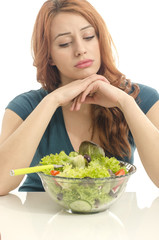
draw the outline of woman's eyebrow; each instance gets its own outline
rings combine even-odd
[[[55,41],[58,37],[66,35],[70,35],[72,33],[70,32],[65,32],[63,33],[59,33],[54,39]],[[81,28],[80,31],[84,30],[88,28],[92,27],[92,25],[88,25],[88,26]]]
[[[88,26],[81,28],[80,31],[84,30],[91,27],[93,28],[93,26],[92,25],[88,25]]]
[[[57,35],[54,39],[55,41],[58,37],[66,35],[70,35],[72,33],[70,32],[64,32],[66,33],[61,33]]]

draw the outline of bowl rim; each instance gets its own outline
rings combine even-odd
[[[81,181],[80,180],[84,181],[85,179],[85,181],[92,180],[96,181],[99,180],[111,180],[123,178],[128,177],[135,173],[137,169],[135,165],[131,163],[126,162],[118,160],[119,161],[123,164],[125,164],[122,166],[130,166],[130,169],[133,168],[133,170],[124,175],[117,176],[113,176],[101,178],[93,178],[89,177],[81,178],[76,178],[64,177],[58,176],[48,175],[42,172],[38,172],[37,174],[46,176],[51,178],[65,180],[77,180]]]

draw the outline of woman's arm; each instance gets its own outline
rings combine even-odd
[[[120,108],[124,115],[134,139],[140,157],[144,167],[147,173],[156,186],[159,187],[159,101],[155,103],[148,112],[146,116],[138,106],[133,97],[132,97],[121,90],[109,84],[99,81],[97,81],[88,86],[88,87],[84,92],[78,99],[77,101],[72,104],[71,110],[79,110],[82,103],[84,102],[90,104],[95,104],[110,108],[111,107],[116,107]]]
[[[28,167],[30,164],[40,141],[47,126],[53,114],[57,107],[56,101],[48,95],[48,96],[44,98],[36,108],[28,117],[24,122],[17,114],[16,114],[10,110],[6,110],[3,120],[0,141],[0,195],[4,195],[18,186],[23,178],[23,176],[19,176],[14,178],[9,175],[10,170],[18,168]]]
[[[104,77],[97,75],[93,75],[83,80],[77,80],[70,83],[57,89],[43,98],[43,99],[28,117],[24,121],[16,114],[10,110],[6,110],[3,120],[2,129],[0,139],[0,195],[5,195],[10,191],[16,188],[20,183],[23,177],[19,176],[14,178],[9,175],[10,170],[12,169],[28,167],[30,164],[42,137],[57,107],[62,106],[68,104],[82,92],[87,88],[89,84],[100,79],[100,80],[107,81]]]
[[[147,113],[147,116],[143,113],[136,103],[134,99],[132,97],[128,97],[124,99],[126,100],[120,102],[120,107],[125,117],[130,129],[133,136],[140,158],[145,169],[147,173],[156,186],[159,187],[159,101],[156,102]]]

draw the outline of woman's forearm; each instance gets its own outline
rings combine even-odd
[[[20,124],[19,127],[14,127],[15,130],[10,134],[6,134],[8,125],[13,127],[13,124],[8,122],[5,128],[4,133],[0,140],[0,166],[1,164],[0,173],[0,195],[4,194],[8,192],[18,186],[22,179],[22,177],[13,178],[9,176],[9,170],[17,168],[25,167],[29,166],[32,160],[39,143],[54,113],[58,106],[62,106],[72,103],[70,102],[82,93],[91,83],[99,80],[99,79],[107,82],[103,76],[98,75],[94,74],[86,78],[86,79],[74,81],[60,87],[49,94],[45,97],[28,117],[25,121]]]
[[[156,186],[159,187],[159,135],[159,131],[148,118],[141,110],[136,103],[134,99],[130,96],[129,96],[122,100],[119,104],[120,108],[122,111],[125,117],[128,124],[136,145],[140,158],[147,173]]]
[[[39,104],[34,110],[28,117],[25,121],[23,121],[17,129],[5,140],[0,144],[0,167],[1,165],[0,172],[0,195],[4,194],[17,187],[21,181],[22,177],[18,177],[14,178],[9,175],[10,170],[13,169],[25,167],[29,166],[32,160],[36,150],[43,135],[49,123],[52,116],[57,108],[56,101],[54,101],[53,95],[47,95]]]

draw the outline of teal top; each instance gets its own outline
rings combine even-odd
[[[62,110],[60,106],[55,112],[46,130],[43,135],[30,166],[34,166],[38,164],[41,158],[49,154],[54,153],[52,154],[58,153],[63,150],[68,154],[74,150],[66,130]],[[6,108],[12,110],[24,120],[27,118],[27,117],[35,108],[40,102],[48,93],[47,91],[42,88],[38,90],[34,90],[21,94],[13,99]],[[140,88],[140,92],[136,100],[138,104],[142,111],[146,114],[151,107],[159,100],[159,96],[158,92],[154,89],[144,85],[138,84]],[[41,181],[39,177],[36,173],[28,174],[26,179],[22,186],[19,189],[19,191],[44,191]],[[130,132],[129,136],[132,152],[131,159],[128,159],[128,157],[121,159],[117,156],[116,157],[120,160],[126,161],[133,163],[134,159],[135,144],[132,136]],[[133,92],[133,86],[132,89]]]

